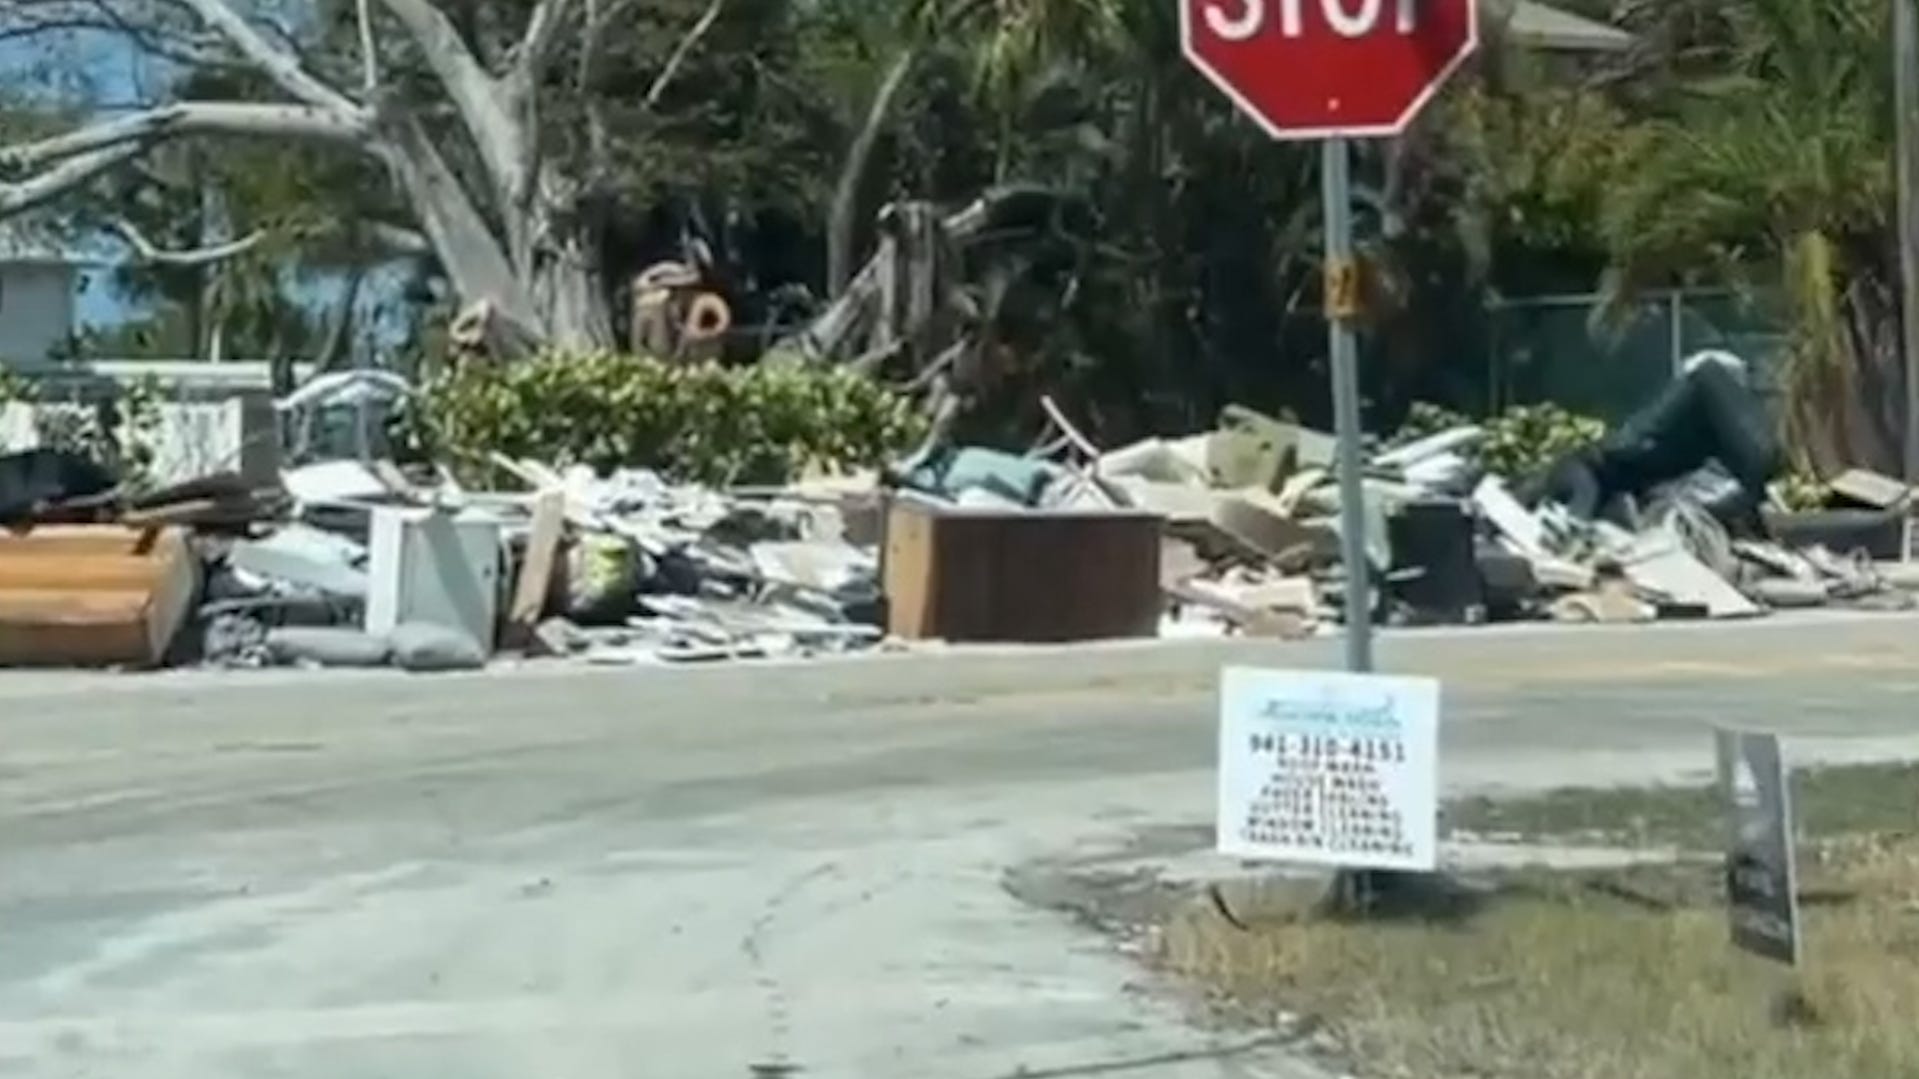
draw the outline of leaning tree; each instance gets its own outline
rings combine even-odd
[[[637,0],[374,0],[277,4],[239,0],[11,0],[0,8],[0,39],[76,32],[105,33],[182,71],[231,70],[251,76],[229,82],[260,90],[213,99],[179,92],[180,80],[160,99],[132,110],[93,115],[63,131],[41,132],[0,147],[0,218],[37,209],[78,193],[172,140],[209,137],[305,141],[337,147],[379,166],[412,220],[380,232],[397,251],[430,252],[463,302],[483,305],[503,341],[603,346],[612,340],[607,293],[587,206],[601,161],[558,151],[551,115],[595,107],[589,86],[606,37],[630,20]],[[712,0],[659,69],[647,98],[656,100],[721,13],[725,0]]]
[[[172,90],[145,108],[91,119],[68,130],[0,145],[0,218],[73,194],[170,140],[205,137],[310,141],[346,150],[384,171],[407,211],[406,227],[380,230],[399,249],[432,254],[463,304],[484,304],[506,340],[594,346],[611,342],[613,322],[596,217],[635,152],[625,139],[633,105],[652,109],[683,76],[690,56],[730,12],[729,0],[710,0],[669,34],[673,43],[642,93],[610,102],[603,91],[613,67],[632,55],[632,35],[660,27],[664,0],[7,0],[0,4],[0,40],[81,29],[111,34],[183,71],[240,73],[225,83],[259,90],[207,98]],[[898,72],[883,80],[863,124],[848,133],[831,231],[838,275],[848,273],[859,191],[873,142],[895,110],[898,89],[923,51],[927,27],[978,32],[983,73],[1007,66],[994,58],[1070,49],[1110,14],[1110,0],[911,0]]]

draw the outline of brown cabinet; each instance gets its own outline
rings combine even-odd
[[[1051,642],[1155,636],[1162,607],[1159,579],[1162,521],[1157,515],[1118,511],[1026,511],[947,506],[901,496],[892,502],[887,513],[882,572],[892,633],[906,638],[980,642]]]

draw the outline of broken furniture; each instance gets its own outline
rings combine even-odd
[[[116,525],[43,526],[24,532],[0,532],[0,666],[109,666],[150,667],[160,665],[183,622],[197,585],[197,564],[180,529],[130,529]]]
[[[981,642],[1054,642],[1155,636],[1161,611],[1160,568],[1163,520],[1156,515],[1125,511],[1032,511],[946,506],[902,494],[890,505],[881,571],[892,633],[905,638]]]
[[[455,631],[474,644],[482,656],[493,653],[502,584],[500,526],[493,517],[475,513],[454,514],[440,510],[405,507],[375,507],[371,512],[365,630],[373,636],[391,639],[400,625],[421,622]]]

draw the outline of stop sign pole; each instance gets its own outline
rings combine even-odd
[[[1324,254],[1323,310],[1327,322],[1337,453],[1342,558],[1345,573],[1346,663],[1352,671],[1372,670],[1371,594],[1364,530],[1360,404],[1355,323],[1362,312],[1361,274],[1353,255],[1349,140],[1399,135],[1477,45],[1477,0],[1180,0],[1182,50],[1189,61],[1276,140],[1321,139]]]
[[[1373,670],[1372,609],[1364,512],[1361,451],[1362,434],[1355,320],[1359,312],[1358,271],[1353,257],[1349,145],[1345,136],[1326,137],[1322,147],[1322,185],[1324,246],[1322,309],[1327,322],[1337,453],[1336,462],[1339,491],[1341,555],[1344,569],[1346,668],[1357,673]]]

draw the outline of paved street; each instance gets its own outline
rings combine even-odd
[[[753,1065],[793,1065],[814,1076],[1004,1077],[1110,1073],[1189,1077],[1310,1075],[1273,1051],[1220,1054],[1239,1038],[1198,1030],[1103,939],[1007,894],[1003,874],[1026,861],[1121,844],[1142,831],[1209,820],[1214,730],[1210,686],[1220,662],[1335,665],[1337,641],[1295,645],[1170,645],[920,655],[796,666],[645,670],[547,668],[436,678],[356,674],[0,675],[0,1074],[171,1077],[744,1077]],[[1681,777],[1710,767],[1705,725],[1724,721],[1787,730],[1798,759],[1919,754],[1919,619],[1882,617],[1779,619],[1736,626],[1410,633],[1383,641],[1382,664],[1445,677],[1445,783],[1452,790]]]

